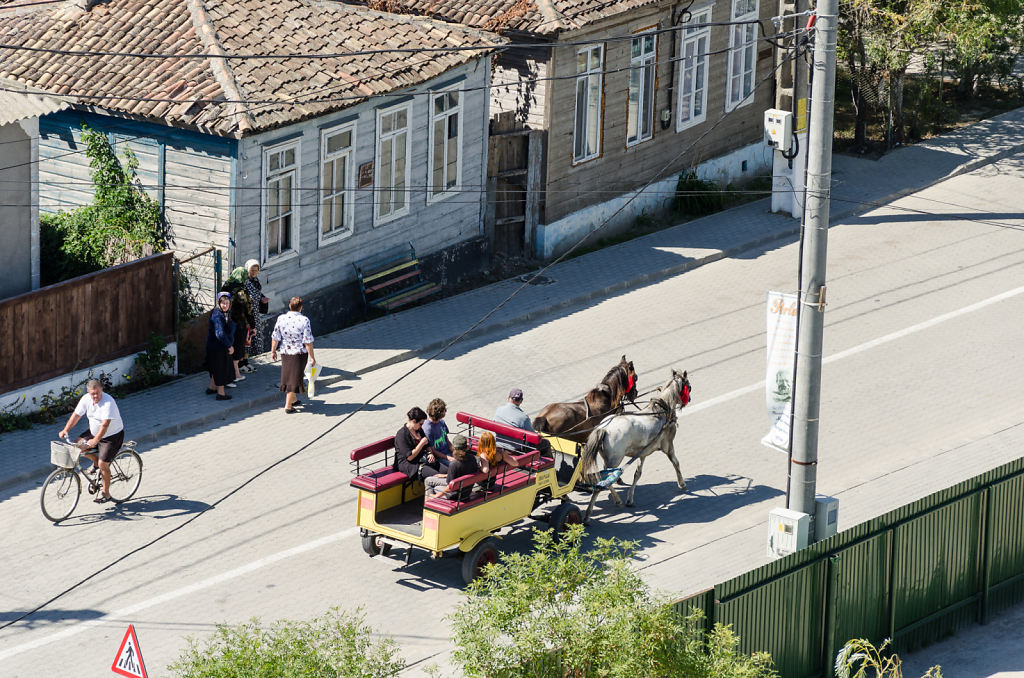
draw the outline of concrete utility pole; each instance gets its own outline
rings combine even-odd
[[[816,17],[810,118],[806,197],[803,225],[803,283],[800,295],[797,370],[794,399],[793,442],[791,460],[791,490],[788,508],[811,515],[810,535],[814,534],[817,451],[819,424],[821,368],[825,298],[825,278],[830,199],[831,165],[835,82],[838,0],[818,0]]]
[[[781,153],[792,149],[775,149],[774,154],[771,212],[788,212],[795,218],[802,218],[804,209],[803,199],[804,173],[806,166],[808,141],[807,118],[807,106],[809,82],[809,66],[804,58],[794,58],[785,63],[780,61],[799,51],[808,37],[800,31],[783,42],[784,49],[776,50],[776,79],[775,109],[792,112],[794,119],[794,141],[797,153],[795,157],[788,159]],[[805,14],[809,8],[810,0],[779,0],[778,11],[780,17],[784,17],[780,27],[783,32],[794,32],[805,26],[808,18]]]

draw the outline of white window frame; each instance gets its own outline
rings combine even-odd
[[[301,159],[301,139],[297,139],[262,148],[261,221],[261,257],[264,264],[298,255],[300,214],[299,205],[299,187]],[[291,200],[290,247],[280,249],[276,254],[270,255],[269,248],[270,217],[269,212],[271,182],[291,174]],[[285,153],[289,150],[294,150],[294,164],[285,169],[270,170],[270,160],[272,155]]]
[[[413,126],[413,111],[411,101],[394,106],[376,110],[376,134],[374,160],[373,221],[375,226],[387,223],[410,213],[411,193],[410,187],[411,169],[411,134]],[[396,137],[399,133],[393,131],[386,134],[382,133],[382,118],[400,112],[402,109],[406,111],[405,142],[404,190],[405,194],[404,206],[400,209],[381,215],[379,211],[382,203],[384,191],[381,181],[382,172],[381,157],[381,149],[385,140]]]
[[[465,116],[464,112],[465,92],[457,87],[432,92],[429,102],[429,111],[428,154],[426,190],[427,203],[430,204],[450,197],[460,192],[462,187],[463,151],[463,132]],[[454,186],[449,187],[445,186],[439,192],[435,192],[433,181],[435,123],[444,118],[448,118],[453,114],[458,116],[457,120],[456,161],[456,176]],[[459,104],[439,114],[435,114],[435,100],[447,96],[453,92],[459,95]],[[443,168],[447,168],[446,161]]]
[[[581,47],[577,52],[577,76],[575,82],[575,107],[573,119],[572,158],[572,165],[580,164],[596,158],[600,156],[602,143],[604,47],[603,43]],[[577,155],[577,141],[582,133],[587,138],[592,127],[596,128],[597,136],[595,146],[590,154]],[[589,113],[590,109],[590,97],[593,91],[593,79],[596,79],[597,105],[596,120],[592,119]],[[585,88],[586,94],[583,104],[583,130],[577,124],[580,119],[580,109],[581,103],[579,93],[581,82]],[[579,56],[585,53],[587,68],[580,72],[578,63]],[[592,65],[592,55],[596,51],[598,58],[598,64],[596,68]]]
[[[757,25],[751,23],[730,26],[729,33],[730,38],[729,46],[728,69],[726,75],[726,112],[754,102],[753,93],[757,87],[755,82],[757,63]],[[730,0],[731,22],[757,20],[759,17],[759,0]],[[739,91],[734,93],[734,85],[739,85]],[[747,9],[752,3],[753,9]]]
[[[634,70],[641,71],[637,101],[636,129],[629,129],[629,109],[632,105],[632,98],[630,94],[633,88],[631,82],[627,86],[627,132],[626,147],[637,145],[653,138],[654,124],[655,99],[657,90],[657,61],[658,35],[654,26],[635,33],[630,45],[630,67],[629,76],[631,81]],[[645,75],[643,71],[651,70],[650,85],[651,89],[648,119],[648,134],[643,136],[643,104],[646,94]],[[632,43],[639,40],[641,47],[641,54],[636,57],[632,57]],[[646,37],[651,37],[652,49],[648,54],[643,51],[643,45]]]
[[[709,77],[711,28],[709,24],[712,16],[712,6],[706,6],[692,12],[691,27],[684,27],[680,32],[679,60],[677,70],[676,133],[706,121]],[[684,120],[683,115],[684,103],[689,105],[690,117]],[[692,61],[685,55],[691,46],[693,51]],[[699,103],[700,113],[696,115],[692,113]]]
[[[352,122],[333,127],[322,129],[320,135],[320,154],[319,165],[320,181],[318,185],[319,209],[316,225],[319,245],[349,237],[354,232],[353,209],[355,195],[354,186],[354,161],[356,142],[356,123]],[[329,209],[333,210],[332,199],[339,194],[344,195],[343,220],[343,227],[325,234],[323,230],[324,213]],[[327,163],[332,163],[331,177],[334,176],[333,163],[342,158],[346,160],[345,173],[343,179],[344,185],[342,189],[328,193],[324,185]],[[328,151],[328,138],[347,132],[351,135],[351,143],[348,148],[332,153]]]

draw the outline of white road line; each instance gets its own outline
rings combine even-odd
[[[823,358],[822,363],[827,364],[905,337],[958,317],[981,309],[1024,293],[1024,286],[1015,288],[968,306],[937,316],[933,318],[828,356]],[[762,380],[688,407],[680,413],[688,416],[700,411],[760,390],[766,383]]]
[[[352,527],[307,543],[296,546],[201,581],[163,594],[93,620],[82,622],[59,632],[0,651],[0,661],[29,650],[57,641],[62,640],[104,623],[105,619],[112,618],[125,619],[143,610],[228,581],[291,557],[357,534],[358,528]],[[836,361],[896,340],[1024,293],[1024,285],[984,300],[886,335],[824,358],[823,363]],[[761,389],[765,385],[763,380],[688,407],[682,413],[688,415],[715,406]]]
[[[352,527],[276,553],[189,585],[168,592],[94,619],[76,624],[59,632],[17,645],[0,651],[0,661],[41,646],[71,637],[89,629],[103,624],[109,619],[126,619],[148,608],[218,585],[275,563],[349,537],[358,534],[358,527]]]

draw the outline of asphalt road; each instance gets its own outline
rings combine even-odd
[[[349,449],[394,433],[409,407],[441,395],[454,410],[490,415],[512,385],[523,388],[530,413],[550,401],[579,397],[625,354],[636,363],[641,391],[662,384],[672,366],[690,371],[694,401],[682,415],[676,445],[691,492],[679,494],[668,462],[662,455],[647,462],[634,509],[619,510],[602,501],[591,533],[638,540],[638,564],[653,587],[678,598],[764,563],[767,512],[785,501],[786,458],[758,444],[771,423],[763,405],[765,291],[794,291],[798,246],[789,242],[722,261],[503,334],[471,340],[399,382],[365,411],[339,424],[360,403],[419,363],[407,361],[334,386],[302,415],[287,416],[277,409],[214,424],[148,451],[141,497],[117,510],[81,505],[75,517],[55,528],[41,518],[36,491],[17,492],[0,504],[5,543],[0,561],[10,581],[0,594],[0,624],[47,600],[101,567],[115,564],[25,620],[0,631],[0,676],[107,675],[128,623],[134,623],[150,675],[164,675],[191,633],[202,638],[220,622],[311,616],[332,606],[362,609],[371,625],[398,640],[414,675],[434,661],[445,668],[450,641],[444,615],[460,602],[458,562],[365,557],[359,545],[347,457]],[[832,228],[830,242],[818,491],[840,497],[840,530],[1019,456],[1024,444],[1024,161],[1018,156],[953,179]],[[190,525],[137,552],[131,553],[248,481],[244,487]],[[530,531],[521,527],[506,535],[504,549],[527,549]],[[252,481],[252,476],[326,432],[316,443]]]

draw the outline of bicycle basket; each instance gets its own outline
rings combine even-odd
[[[82,451],[75,445],[58,441],[51,441],[51,462],[53,465],[68,469],[74,468]]]

